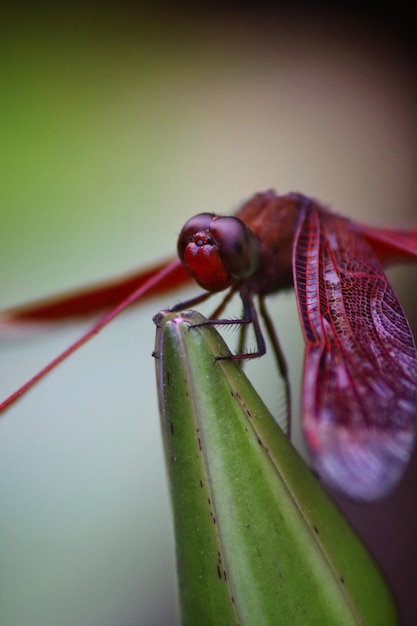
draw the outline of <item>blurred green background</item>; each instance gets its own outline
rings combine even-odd
[[[31,12],[21,4],[9,9],[0,43],[0,267],[2,308],[145,265],[174,253],[177,234],[186,218],[200,211],[230,212],[254,192],[274,187],[278,192],[299,191],[323,200],[339,212],[372,223],[416,224],[417,179],[415,58],[397,30],[359,15],[284,8],[267,15],[259,11],[206,12],[141,10],[129,3],[116,5],[87,3],[64,8],[52,4]],[[16,405],[0,423],[0,623],[4,626],[176,625],[175,568],[170,509],[163,458],[154,378],[152,314],[192,293],[162,297],[123,316]],[[403,611],[411,613],[415,574],[415,467],[405,482],[414,491],[400,490],[384,504],[363,507],[347,506],[394,585]],[[0,387],[3,398],[78,336],[84,327],[74,324],[54,331],[2,337]],[[297,398],[303,350],[292,292],[275,298],[271,308],[290,364],[293,392]],[[416,329],[416,270],[411,268],[389,272]],[[276,372],[266,358],[248,369],[257,388],[273,410],[276,397]]]

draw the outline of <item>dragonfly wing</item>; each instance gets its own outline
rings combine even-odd
[[[400,262],[417,262],[417,228],[410,228],[406,230],[377,228],[362,224],[354,224],[354,227],[360,234],[364,238],[368,241],[379,260],[385,265]]]
[[[54,323],[75,318],[91,317],[98,314],[115,308],[132,293],[154,280],[153,286],[143,290],[140,300],[166,292],[188,283],[192,280],[179,261],[169,261],[163,262],[146,269],[142,269],[127,275],[76,290],[70,291],[10,309],[0,313],[0,325],[9,326],[22,322]],[[172,264],[173,270],[158,281],[158,276],[163,274],[164,270]]]
[[[311,453],[315,469],[328,485],[354,499],[371,500],[385,497],[400,479],[412,451],[415,437],[415,424],[417,401],[417,359],[413,337],[403,310],[369,243],[359,235],[350,221],[324,211],[310,201],[301,211],[293,251],[294,280],[298,307],[306,344],[302,391],[303,428]]]

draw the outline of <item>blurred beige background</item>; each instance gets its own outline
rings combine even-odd
[[[127,4],[105,9],[90,4],[64,10],[53,7],[29,14],[18,8],[8,15],[6,34],[0,41],[0,216],[1,308],[122,272],[174,254],[181,223],[199,211],[230,212],[254,192],[272,187],[281,192],[300,191],[322,200],[336,211],[372,223],[405,225],[417,222],[415,58],[398,30],[355,15],[301,9],[270,14],[238,12],[206,14],[141,12]],[[174,549],[152,362],[153,337],[152,314],[174,302],[171,294],[125,315],[59,369],[14,408],[0,423],[0,622],[3,626],[172,625],[176,623]],[[412,613],[411,592],[415,579],[415,468],[407,479],[413,490],[400,492],[381,506],[348,508],[363,529],[396,590],[402,609]],[[76,324],[57,331],[2,340],[0,387],[3,398],[83,331]],[[292,292],[275,298],[271,308],[290,363],[293,393],[297,399],[303,351]],[[389,272],[416,330],[416,267]],[[273,410],[277,384],[274,366],[266,359],[248,369],[257,388]]]

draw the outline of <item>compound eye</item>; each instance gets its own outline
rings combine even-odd
[[[211,235],[215,241],[226,271],[232,278],[240,280],[248,277],[252,275],[258,267],[259,257],[259,245],[257,240],[250,228],[238,218],[233,217],[214,217],[210,230]]]

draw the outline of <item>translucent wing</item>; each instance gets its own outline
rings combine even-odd
[[[79,289],[63,293],[44,299],[32,302],[0,313],[0,324],[4,326],[16,324],[20,322],[44,322],[53,323],[74,318],[90,317],[115,308],[131,294],[157,277],[169,266],[172,261],[165,261],[146,269],[142,269],[127,275]],[[175,289],[192,281],[192,280],[179,261],[175,268],[166,276],[155,282],[152,287],[145,290],[141,297],[140,302],[149,297]]]
[[[417,362],[415,345],[405,314],[373,250],[354,225],[348,220],[326,212],[310,201],[302,208],[294,242],[293,255],[294,280],[299,313],[306,343],[302,393],[302,411],[303,427],[316,470],[328,485],[355,499],[371,500],[383,497],[394,487],[403,473],[414,444],[417,406]]]
[[[398,262],[416,262],[417,256],[417,228],[410,228],[406,230],[379,228],[355,223],[353,226],[362,237],[366,239],[381,262],[386,265]]]

